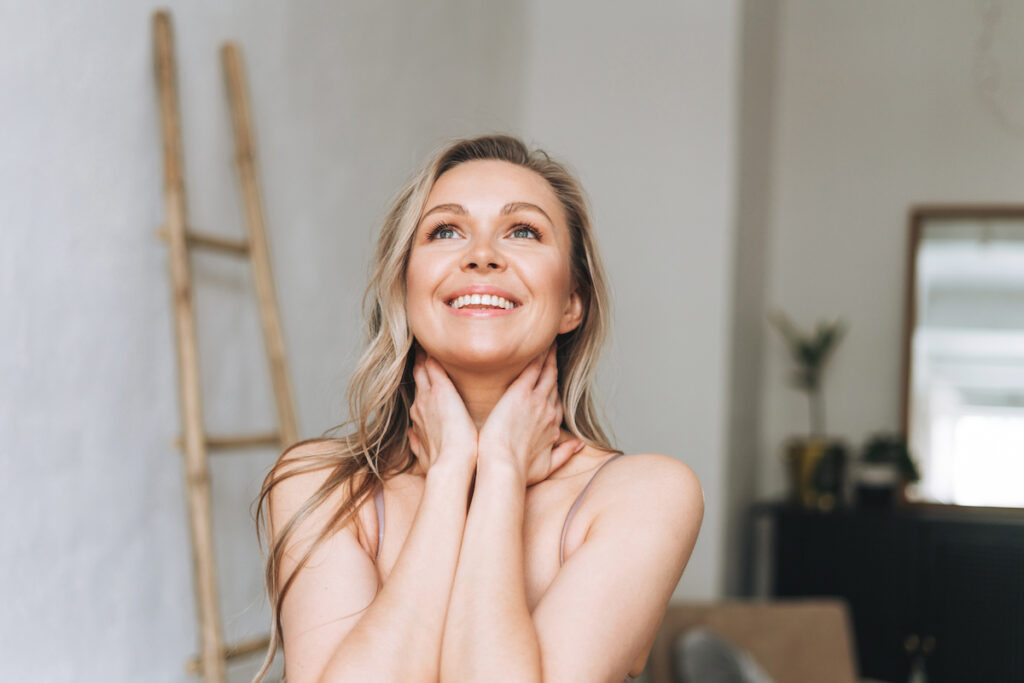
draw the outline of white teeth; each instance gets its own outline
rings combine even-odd
[[[459,309],[469,305],[477,305],[488,306],[508,310],[515,308],[516,305],[500,296],[487,294],[474,294],[470,295],[463,295],[452,300],[449,304],[452,308]]]

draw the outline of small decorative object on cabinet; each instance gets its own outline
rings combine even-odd
[[[890,507],[905,498],[904,489],[906,485],[920,480],[918,470],[902,436],[880,433],[871,437],[864,446],[854,471],[857,505],[861,507]]]
[[[824,366],[844,334],[845,328],[841,321],[819,322],[815,330],[809,333],[801,330],[781,311],[776,311],[768,317],[783,337],[796,366],[792,376],[792,383],[799,390],[807,393],[810,431],[808,435],[789,439],[784,447],[793,501],[804,507],[825,510],[833,509],[841,498],[848,449],[841,440],[826,437],[824,404],[821,383]]]

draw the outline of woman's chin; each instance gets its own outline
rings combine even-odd
[[[440,350],[433,352],[427,348],[427,353],[433,356],[447,369],[476,374],[495,373],[514,371],[520,371],[541,352],[532,355],[528,353],[524,354],[522,348],[510,349],[506,346],[502,348],[476,347]]]

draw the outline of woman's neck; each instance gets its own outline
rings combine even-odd
[[[521,372],[523,368],[483,373],[477,373],[456,368],[446,368],[448,374],[463,400],[468,412],[478,431],[482,428],[494,407]]]
[[[460,395],[472,420],[478,431],[482,428],[494,407],[509,387],[519,376],[525,368],[525,364],[519,368],[510,368],[482,373],[454,367],[445,367],[446,372]],[[567,478],[576,473],[578,456],[590,455],[594,452],[594,448],[589,447],[570,457],[556,472],[550,473],[549,478]],[[572,433],[562,428],[560,439],[572,438]],[[421,476],[425,473],[418,462],[412,472]]]

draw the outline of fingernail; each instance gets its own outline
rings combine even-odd
[[[580,441],[574,450],[574,454],[577,453],[583,449],[585,445],[585,442],[581,441]]]

